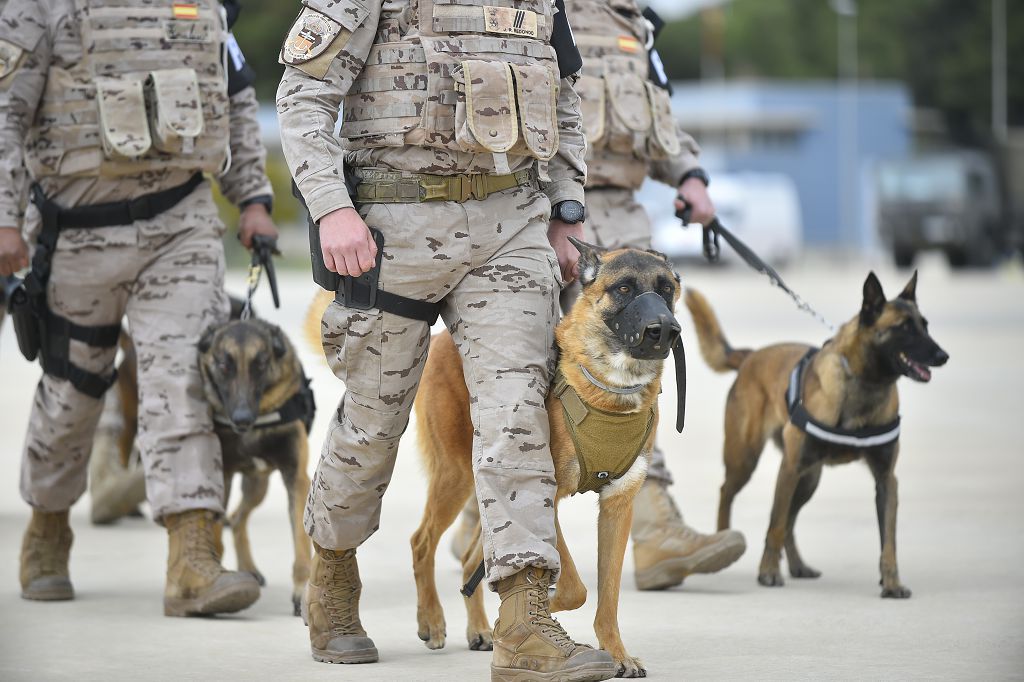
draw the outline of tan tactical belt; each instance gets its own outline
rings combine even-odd
[[[471,199],[482,200],[492,194],[520,186],[538,187],[536,175],[532,168],[505,175],[464,174],[448,175],[421,174],[357,168],[352,171],[358,181],[355,199],[356,203],[417,203],[431,201],[453,201],[462,203]]]

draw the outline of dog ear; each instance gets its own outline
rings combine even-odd
[[[865,281],[863,289],[863,299],[862,308],[860,312],[860,324],[863,326],[872,326],[881,314],[886,303],[886,299],[880,282],[874,272],[871,271]]]
[[[282,331],[278,326],[268,325],[271,339],[271,346],[276,359],[280,359],[286,354],[287,350],[286,342]]]
[[[655,256],[661,259],[667,263],[671,264],[669,257],[665,253],[658,251],[654,249],[645,249],[645,252]]]
[[[916,303],[916,289],[918,274],[916,268],[910,280],[899,295],[899,298]]]
[[[207,353],[212,346],[214,336],[219,327],[218,325],[211,325],[204,331],[199,340],[197,345],[200,353]]]
[[[567,238],[579,252],[580,256],[578,266],[580,283],[584,286],[591,284],[597,277],[601,264],[600,255],[606,251],[600,247],[586,243],[571,236]]]

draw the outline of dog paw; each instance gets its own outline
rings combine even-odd
[[[883,598],[906,599],[911,597],[912,591],[907,587],[899,584],[891,587],[883,587],[881,594],[882,599]]]
[[[302,595],[292,595],[291,599],[293,607],[293,616],[302,617]]]
[[[807,578],[808,579],[813,579],[821,576],[821,572],[804,564],[803,565],[791,566],[790,565],[789,570],[791,577],[801,579]]]
[[[439,627],[436,626],[432,627],[428,626],[425,628],[421,627],[418,631],[418,636],[426,645],[428,649],[435,650],[440,649],[444,647],[446,642],[446,631],[443,624]]]
[[[618,669],[616,675],[617,678],[646,678],[647,672],[639,658],[627,656],[621,660],[617,661]]]
[[[475,651],[489,651],[493,650],[493,645],[492,632],[489,630],[485,632],[468,632],[467,637],[469,645],[469,649]]]
[[[768,572],[760,573],[758,577],[758,583],[767,587],[779,587],[784,586],[784,580],[782,576],[779,572],[775,571],[776,572]]]

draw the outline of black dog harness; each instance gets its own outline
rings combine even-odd
[[[301,378],[301,385],[298,391],[283,404],[274,411],[259,415],[253,424],[254,428],[268,428],[300,420],[304,423],[308,434],[311,429],[316,409],[314,394],[311,388],[311,381],[302,373]],[[226,426],[232,426],[232,422],[227,418],[216,413],[213,420],[218,424]]]
[[[860,449],[875,447],[888,444],[898,440],[900,433],[900,416],[890,422],[879,426],[869,426],[858,429],[848,430],[826,425],[811,416],[804,405],[802,395],[804,376],[807,368],[819,349],[811,348],[801,359],[791,372],[786,397],[790,420],[795,426],[816,439],[833,444]]]

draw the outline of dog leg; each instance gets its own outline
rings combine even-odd
[[[465,598],[467,614],[467,639],[470,649],[476,651],[491,651],[493,647],[492,629],[484,605],[484,593],[487,587],[481,583],[470,598]],[[483,559],[483,552],[480,534],[481,525],[478,519],[475,530],[474,540],[467,549],[462,558],[463,570],[463,584],[467,583]]]
[[[731,508],[735,497],[747,483],[755,469],[765,445],[764,439],[750,438],[739,429],[726,428],[723,458],[726,469],[726,476],[721,488],[717,531],[725,530],[731,527]],[[726,424],[741,423],[729,419],[730,409],[727,413]]]
[[[866,457],[875,480],[876,488],[876,509],[878,517],[881,545],[880,569],[882,590],[881,594],[882,598],[909,598],[912,591],[900,582],[896,554],[896,521],[898,501],[898,483],[894,473],[897,450],[893,449],[892,454],[877,455]]]
[[[439,649],[445,646],[446,630],[444,614],[436,588],[435,569],[435,558],[437,546],[443,533],[452,525],[472,491],[472,479],[463,468],[439,466],[443,462],[437,461],[438,466],[431,467],[426,506],[421,523],[411,538],[414,574],[417,590],[417,609],[418,635],[430,649]]]
[[[230,522],[239,570],[253,575],[261,586],[265,585],[265,579],[257,568],[252,556],[247,527],[248,518],[254,508],[260,504],[265,497],[268,488],[269,474],[242,474],[242,499],[238,507],[230,516]]]
[[[795,540],[794,529],[797,517],[801,509],[811,497],[815,491],[819,483],[823,465],[818,464],[800,476],[790,508],[785,545],[785,551],[790,575],[795,578],[817,578],[822,574],[806,564],[799,553]]]
[[[758,581],[762,586],[776,587],[785,585],[779,566],[781,553],[786,537],[790,508],[799,476],[800,457],[803,447],[803,437],[795,427],[788,424],[784,431],[784,440],[785,448],[780,466],[764,551],[759,570]]]
[[[288,494],[289,515],[294,549],[293,572],[293,590],[292,595],[293,615],[300,616],[302,596],[310,574],[312,549],[311,538],[306,534],[303,523],[305,504],[309,492],[310,480],[307,471],[308,449],[308,437],[304,431],[298,439],[297,451],[298,459],[295,469],[282,469],[281,472]]]
[[[556,500],[555,509],[556,544],[559,554],[561,569],[554,596],[551,601],[550,611],[553,613],[578,609],[586,602],[587,590],[580,576],[569,551],[558,521],[558,504]]]
[[[632,503],[634,494],[620,494],[612,496],[601,496],[598,523],[598,602],[594,624],[595,630],[600,646],[614,658],[619,667],[617,677],[646,677],[646,671],[640,660],[629,655],[626,651],[620,635],[617,616],[623,561],[632,522]]]

